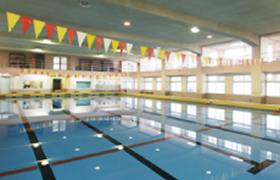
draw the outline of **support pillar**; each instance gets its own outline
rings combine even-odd
[[[207,76],[203,74],[202,67],[202,65],[201,60],[199,60],[197,64],[196,72],[197,82],[196,81],[197,88],[196,90],[197,98],[203,98],[203,97],[207,90]],[[200,57],[198,58],[200,59]]]

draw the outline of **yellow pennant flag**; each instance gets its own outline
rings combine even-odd
[[[113,51],[114,55],[119,45],[119,41],[113,40],[111,40]]]
[[[254,59],[254,65],[257,65],[258,59]]]
[[[31,70],[30,73],[33,74],[34,72],[34,70]]]
[[[27,73],[28,70],[26,69],[24,69],[24,73]]]
[[[209,62],[209,58],[208,57],[204,57],[206,66],[208,66]]]
[[[165,54],[165,50],[161,50],[159,51],[160,55],[160,59],[163,60]]]
[[[244,66],[247,66],[247,59],[244,59]]]
[[[80,76],[81,75],[77,75],[78,80]]]
[[[220,59],[218,57],[216,60],[217,66],[219,66]]]
[[[85,80],[87,77],[87,75],[85,75]]]
[[[96,37],[95,35],[88,34],[86,35],[87,37],[88,49],[91,49],[93,43]]]
[[[20,15],[15,14],[13,13],[7,12],[6,15],[7,15],[8,29],[10,33],[12,29],[16,24],[20,18]]]
[[[180,61],[181,54],[179,53],[175,53],[178,61],[179,59]]]
[[[44,75],[47,75],[47,72],[44,72]]]
[[[67,32],[67,28],[61,27],[62,26],[57,26],[57,31],[59,43],[61,43],[64,37],[66,32]]]
[[[140,46],[142,57],[143,58],[144,58],[147,50],[147,47],[141,46]]]
[[[37,74],[40,75],[41,73],[41,71],[37,71]]]
[[[38,37],[45,25],[45,22],[44,22],[37,20],[34,19],[33,21],[35,34],[35,37],[38,38]]]
[[[226,60],[226,66],[230,65],[229,64],[229,60],[227,58]]]
[[[194,65],[195,56],[196,55],[191,55],[192,62]]]

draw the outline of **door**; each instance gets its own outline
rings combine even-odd
[[[61,79],[53,79],[53,92],[55,92],[55,90],[61,90]]]

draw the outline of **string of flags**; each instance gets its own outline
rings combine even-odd
[[[87,33],[79,31],[74,30],[60,26],[51,24],[38,20],[23,16],[14,13],[8,12],[6,12],[7,17],[8,29],[10,33],[20,19],[20,23],[21,21],[23,36],[26,32],[33,22],[34,27],[35,37],[37,39],[42,31],[44,27],[46,27],[46,31],[47,33],[48,39],[51,39],[56,29],[58,38],[58,42],[61,43],[67,33],[68,35],[69,45],[71,45],[75,37],[77,37],[79,47],[81,47],[86,38],[89,51],[91,49],[94,42],[95,40],[96,46],[96,51],[99,51],[100,46],[103,41],[105,52],[107,53],[111,44],[113,51],[114,55],[119,47],[120,51],[121,56],[125,48],[128,56],[129,56],[133,46],[133,44],[124,42],[122,42],[112,39],[94,35]]]
[[[35,70],[31,69],[27,69],[21,68],[21,72],[27,74],[41,75],[45,76],[54,77],[68,78],[72,78],[73,77],[78,79],[80,78],[85,79],[90,78],[88,79],[93,79],[95,78],[97,79],[106,78],[125,77],[129,76],[133,74],[135,74],[135,72],[130,73],[126,72],[127,73],[121,73],[106,75],[79,75],[61,74],[52,72],[42,71]]]
[[[204,61],[204,65],[207,66],[215,65],[218,66],[244,66],[261,65],[264,61],[264,59],[263,58],[249,59],[235,59],[219,58],[215,58],[205,57],[201,59]]]

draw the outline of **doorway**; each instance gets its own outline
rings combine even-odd
[[[53,92],[55,92],[57,90],[61,90],[61,79],[53,79]]]

